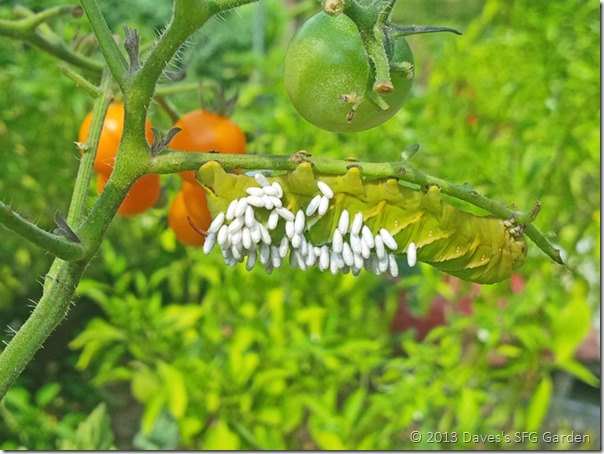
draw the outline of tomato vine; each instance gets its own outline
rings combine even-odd
[[[12,21],[0,19],[0,35],[24,41],[87,73],[101,75],[101,83],[96,87],[70,69],[64,71],[73,81],[79,81],[86,91],[96,97],[87,142],[75,182],[72,200],[61,233],[48,233],[19,215],[9,206],[0,201],[0,224],[55,255],[55,259],[44,281],[44,293],[31,315],[0,355],[0,398],[5,393],[54,329],[66,316],[76,288],[88,265],[97,253],[107,229],[136,181],[145,175],[181,172],[198,169],[203,163],[213,160],[220,162],[226,168],[292,170],[302,161],[311,161],[317,171],[334,175],[343,175],[352,163],[312,157],[298,153],[284,156],[190,153],[179,151],[151,150],[146,139],[147,111],[156,91],[157,83],[167,64],[191,35],[217,14],[250,3],[255,0],[175,0],[172,18],[147,56],[142,60],[139,54],[138,36],[134,30],[126,29],[125,53],[120,49],[95,0],[81,0],[81,7],[56,7]],[[471,187],[459,186],[415,170],[409,160],[413,152],[409,152],[399,162],[359,164],[364,175],[382,177],[395,176],[401,180],[423,186],[437,184],[444,193],[485,209],[495,215],[525,225],[525,234],[555,261],[562,263],[558,252],[532,223],[539,209],[522,212],[510,209],[478,194]],[[377,32],[376,24],[400,34],[438,30],[402,28],[389,23],[388,19],[394,0],[375,2],[379,9],[372,9],[362,6],[365,2],[324,1],[324,8],[333,14],[347,14],[360,30],[362,41],[369,56],[374,78],[372,89],[378,96],[391,90],[388,60],[380,28]],[[109,104],[113,98],[112,82],[116,83],[123,95],[125,111],[123,132],[111,175],[90,213],[85,214],[87,195],[103,124]],[[104,62],[77,53],[55,37],[40,33],[39,26],[53,17],[81,12],[85,14],[101,49]]]

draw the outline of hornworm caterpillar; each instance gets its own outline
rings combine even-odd
[[[526,243],[520,232],[505,221],[491,216],[479,216],[457,209],[443,200],[439,188],[434,186],[422,191],[403,186],[394,178],[363,181],[359,168],[351,167],[345,175],[337,176],[315,174],[310,163],[302,163],[295,170],[273,177],[229,174],[216,162],[209,162],[200,168],[195,176],[206,190],[209,210],[214,220],[209,230],[204,249],[208,253],[216,243],[220,245],[226,262],[233,266],[248,257],[247,266],[251,269],[258,259],[268,272],[281,265],[289,251],[292,266],[304,269],[313,265],[325,270],[359,273],[362,268],[378,273],[399,274],[395,256],[405,254],[411,266],[418,260],[463,279],[480,283],[494,283],[510,277],[512,271],[523,264],[527,250]]]

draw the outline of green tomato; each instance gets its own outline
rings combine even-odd
[[[284,80],[287,93],[298,112],[307,120],[316,126],[334,132],[355,132],[372,128],[385,122],[398,112],[409,95],[413,80],[413,55],[404,37],[386,38],[386,50],[389,58],[391,79],[394,89],[391,93],[379,95],[388,105],[387,109],[380,108],[375,100],[378,95],[372,91],[374,75],[357,27],[347,15],[330,16],[322,12],[306,21],[292,39],[287,50],[284,67]]]

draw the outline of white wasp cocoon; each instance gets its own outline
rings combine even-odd
[[[246,189],[246,193],[249,195],[253,196],[262,197],[264,194],[263,188],[257,187],[250,187]]]
[[[277,207],[276,210],[277,212],[284,220],[293,222],[295,218],[294,214],[288,209],[284,207]]]
[[[411,242],[408,247],[407,252],[407,261],[409,266],[411,267],[415,266],[417,259],[417,248],[414,242]]]
[[[271,185],[275,190],[276,191],[275,196],[280,199],[284,195],[282,187],[279,183],[275,181]]]
[[[234,215],[237,217],[243,216],[248,206],[248,202],[246,198],[240,198],[236,206]]]
[[[362,246],[363,242],[359,237],[359,236],[355,234],[351,234],[350,237],[350,246],[353,252],[357,254],[361,254],[362,252]]]
[[[271,237],[267,229],[264,225],[259,223],[260,230],[263,244],[270,245],[272,241]]]
[[[289,250],[289,242],[287,237],[283,237],[280,243],[279,248],[279,254],[281,258],[285,258],[286,255]]]
[[[279,215],[276,210],[272,210],[269,216],[267,223],[267,228],[270,230],[274,230],[276,227],[278,223],[279,219]]]
[[[335,229],[332,239],[332,248],[336,253],[340,253],[342,252],[343,244],[343,240],[342,235],[339,230]]]
[[[287,220],[285,226],[285,232],[287,237],[291,239],[294,236],[295,232],[295,228],[293,219],[292,221]]]
[[[338,229],[343,236],[347,233],[350,219],[349,212],[345,209],[343,209],[340,215],[340,217],[338,223]]]
[[[392,250],[397,250],[398,246],[396,242],[390,232],[383,228],[381,228],[379,232],[379,234],[381,237],[385,246]]]
[[[295,216],[294,227],[294,229],[297,234],[301,234],[303,232],[305,225],[305,218],[304,211],[300,210],[298,210]]]
[[[253,243],[255,243],[256,244],[260,242],[262,238],[262,234],[259,223],[255,223],[250,229],[250,233]]]
[[[278,208],[282,207],[282,203],[281,199],[273,196],[267,196],[269,199],[273,207]]]
[[[231,202],[228,207],[226,213],[226,220],[230,221],[231,220],[235,217],[235,212],[238,202],[236,198],[235,200],[231,201]]]
[[[361,229],[363,225],[363,215],[361,212],[357,212],[354,217],[351,227],[351,232],[350,230],[351,235],[359,235],[361,231]]]
[[[264,202],[264,207],[268,210],[272,210],[274,206],[272,199],[273,199],[272,197],[264,195],[262,198]]]
[[[325,182],[321,181],[317,181],[317,184],[318,188],[323,195],[329,199],[333,198],[334,196],[333,190]]]
[[[265,205],[265,201],[264,197],[254,196],[247,196],[246,198],[248,204],[253,206],[256,207],[263,208]]]
[[[373,235],[371,231],[367,225],[364,225],[361,232],[363,240],[370,249],[374,247],[375,243]]]
[[[308,205],[306,209],[306,216],[310,216],[314,215],[318,208],[322,198],[321,194],[314,196],[311,200]]]
[[[267,244],[263,243],[260,246],[259,251],[260,264],[265,265],[268,263],[270,256],[270,248]]]
[[[386,254],[386,253],[383,241],[380,235],[378,233],[375,238],[375,251],[378,259],[382,259]]]
[[[345,264],[350,267],[354,265],[354,258],[352,250],[350,246],[346,241],[343,245],[342,253],[342,257],[344,261]]]
[[[219,232],[218,231],[222,226],[224,222],[225,216],[223,212],[220,212],[214,219],[208,229],[208,234],[211,234]]]
[[[302,240],[302,235],[295,233],[291,239],[291,244],[292,248],[297,249],[300,247]]]
[[[243,248],[247,250],[251,249],[252,245],[251,231],[250,230],[247,226],[244,226],[242,230],[242,237],[241,241],[242,241]]]
[[[203,251],[205,254],[209,254],[213,248],[216,242],[216,233],[209,233],[205,240],[204,246],[203,247]]]
[[[253,269],[256,262],[257,255],[256,254],[256,250],[254,249],[252,250],[251,250],[247,258],[246,267],[247,271],[251,271]]]
[[[222,247],[226,244],[228,237],[228,226],[226,225],[222,225],[222,226],[219,230],[217,236],[217,243]]]
[[[395,255],[391,253],[390,253],[388,257],[389,259],[389,271],[392,277],[397,277],[399,273],[399,270]]]
[[[261,187],[265,187],[271,185],[266,177],[266,176],[261,173],[256,173],[254,176],[254,177],[256,181]]]
[[[240,217],[236,217],[228,226],[228,230],[231,234],[239,230],[243,227],[244,223],[243,219]]]
[[[329,200],[326,196],[322,196],[317,210],[317,215],[322,216],[326,214],[328,210],[329,206]]]
[[[244,217],[244,222],[247,227],[251,229],[256,223],[254,212],[253,208],[252,207],[248,205],[245,212]]]

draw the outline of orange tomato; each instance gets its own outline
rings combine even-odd
[[[112,171],[118,147],[122,136],[124,119],[124,106],[121,102],[109,105],[102,129],[94,164],[94,168],[97,172],[102,173],[108,176]],[[78,141],[82,143],[86,143],[92,119],[92,111],[85,118],[80,128]],[[145,130],[146,137],[149,144],[153,142],[153,134],[151,130],[151,123],[147,119]]]
[[[160,177],[156,174],[151,174],[140,177],[134,184],[120,206],[117,213],[124,216],[133,216],[141,213],[147,210],[153,206],[159,197],[160,193]],[[99,172],[97,179],[97,189],[100,194],[103,190],[108,180],[109,176]]]
[[[182,191],[186,208],[195,226],[205,231],[208,229],[212,221],[212,218],[208,208],[205,190],[201,187],[199,183],[189,183],[187,180],[183,181]]]
[[[227,154],[244,154],[246,150],[246,142],[244,134],[238,125],[225,116],[204,110],[195,110],[184,115],[174,126],[182,129],[171,141],[169,147],[174,150],[198,152],[216,151]],[[193,171],[180,172],[181,177],[191,183],[197,184]]]
[[[183,191],[179,191],[174,198],[170,207],[168,218],[169,226],[173,231],[179,241],[188,246],[201,247],[205,241],[205,237],[202,235],[191,226],[191,222],[199,229],[206,230],[209,226],[209,222],[205,227],[197,224],[197,222],[192,215],[187,209],[185,202],[185,196]]]

